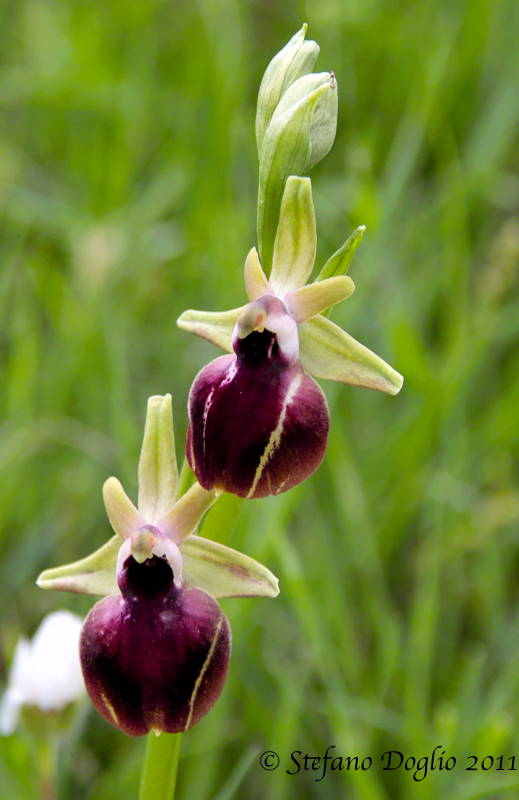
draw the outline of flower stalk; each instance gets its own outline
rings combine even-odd
[[[160,735],[150,732],[147,737],[146,753],[141,778],[139,800],[174,800],[182,737],[181,733],[174,734],[162,733]]]

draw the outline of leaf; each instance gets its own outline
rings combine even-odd
[[[357,227],[344,243],[327,261],[321,270],[316,280],[319,281],[338,275],[343,275],[348,271],[356,251],[362,240],[367,227],[363,225]]]

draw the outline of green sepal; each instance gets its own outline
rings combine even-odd
[[[333,73],[317,73],[303,76],[294,82],[284,94],[273,115],[264,137],[260,155],[257,227],[261,262],[268,276],[270,272],[274,243],[278,224],[281,201],[287,179],[291,175],[304,175],[314,165],[325,156],[331,147],[335,137],[337,117],[337,90]]]
[[[70,591],[83,594],[98,595],[102,596],[117,593],[116,568],[117,556],[123,540],[117,535],[115,535],[98,549],[83,559],[62,566],[44,570],[39,576],[36,582],[40,588],[46,589]]]
[[[309,177],[290,176],[287,180],[281,203],[279,222],[275,239],[270,283],[275,293],[281,297],[305,284],[313,269],[317,245],[316,225],[311,182]]]
[[[319,54],[320,48],[313,40],[305,41],[307,26],[306,22],[302,27],[274,57],[269,64],[262,79],[258,95],[256,122],[256,139],[259,153],[260,152],[265,132],[269,124],[276,107],[287,88],[301,76],[311,71]]]
[[[317,277],[317,282],[334,276],[343,275],[348,271],[356,251],[362,240],[366,229],[366,225],[361,225],[355,229],[338,250],[328,259]]]
[[[217,542],[198,536],[191,536],[182,543],[181,548],[183,559],[185,580],[196,587],[203,589],[216,598],[241,597],[276,597],[279,593],[278,580],[268,568],[248,556]]]
[[[217,598],[228,597],[251,597],[255,596],[274,597],[279,593],[278,580],[270,570],[255,560],[225,545],[197,536],[191,536],[181,544],[184,577],[187,582],[196,587],[203,589]],[[95,552],[83,559],[69,564],[43,571],[38,578],[37,584],[40,588],[58,590],[72,591],[78,593],[104,596],[119,592],[116,579],[116,563],[121,541],[118,536],[114,536]]]
[[[171,394],[153,396],[148,399],[145,428],[138,469],[138,509],[148,523],[154,523],[164,515],[174,504],[178,485],[178,470],[175,452]]]
[[[338,326],[322,316],[319,315],[299,326],[300,348],[300,357],[303,368],[315,377],[333,380],[373,389],[394,395],[400,391],[404,378],[382,359],[352,337]]]
[[[245,306],[222,312],[210,312],[194,310],[187,310],[177,319],[177,325],[182,329],[206,339],[227,352],[233,352],[232,343],[232,334],[239,315]]]

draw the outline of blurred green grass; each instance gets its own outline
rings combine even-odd
[[[113,0],[104,6],[71,0],[4,0],[0,78],[0,542],[1,655],[4,674],[18,634],[33,632],[44,612],[63,605],[86,614],[89,599],[40,592],[33,583],[41,568],[78,558],[109,535],[99,488],[112,472],[133,487],[147,395],[173,392],[179,455],[184,442],[189,382],[216,349],[175,329],[175,319],[186,307],[226,308],[243,301],[241,265],[255,238],[256,155],[253,136],[256,91],[266,63],[305,19],[321,48],[320,69],[334,68],[339,80],[340,128],[332,154],[312,173],[319,229],[319,267],[354,226],[365,223],[369,231],[351,269],[358,291],[333,317],[406,375],[406,384],[397,399],[330,383],[324,386],[332,411],[332,435],[325,463],[311,480],[282,497],[244,505],[227,541],[269,564],[282,580],[278,601],[226,601],[234,633],[232,670],[221,702],[184,741],[179,798],[343,798],[350,800],[518,798],[519,778],[516,772],[435,773],[419,784],[402,772],[331,773],[317,784],[313,773],[286,775],[292,750],[321,753],[332,743],[339,753],[378,754],[389,748],[420,756],[441,743],[449,755],[519,755],[518,520],[517,464],[519,387],[517,266],[519,261],[519,5],[513,0],[438,0],[434,3],[371,0],[271,3]],[[92,713],[82,713],[61,751],[60,799],[134,797],[144,742],[125,739]],[[0,742],[0,782],[9,798],[37,798],[31,743],[24,733]],[[278,749],[283,765],[275,772],[262,772],[253,753]]]

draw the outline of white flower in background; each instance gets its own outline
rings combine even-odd
[[[57,711],[82,696],[85,690],[79,660],[79,638],[82,625],[82,619],[67,611],[57,611],[46,616],[31,641],[23,638],[17,644],[11,669],[7,688],[0,706],[0,734],[10,735],[15,729],[22,706],[34,706],[45,712]]]

